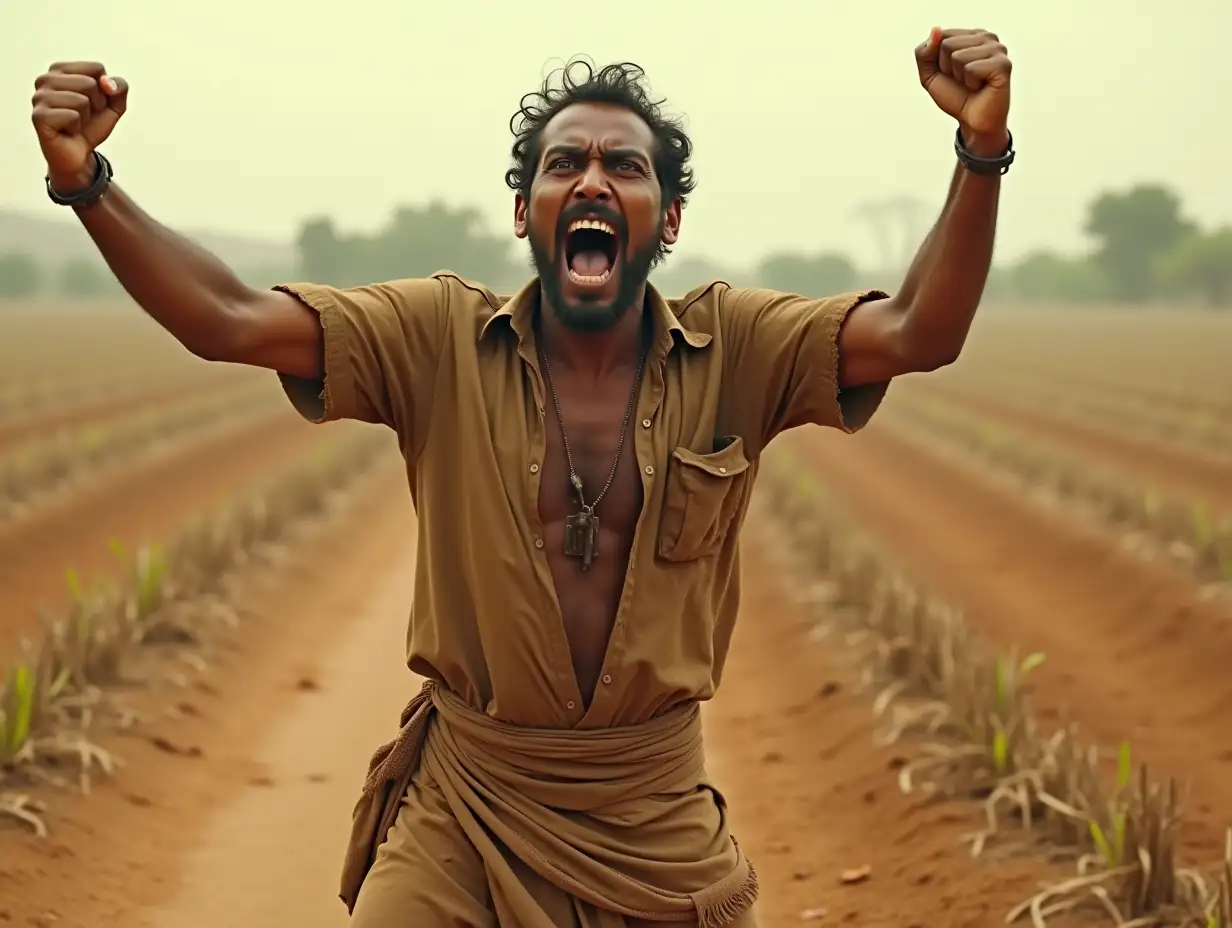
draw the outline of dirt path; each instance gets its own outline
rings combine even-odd
[[[1184,577],[1144,565],[1090,528],[1033,504],[971,467],[956,464],[880,425],[852,438],[808,428],[785,439],[834,490],[842,505],[928,588],[966,611],[970,621],[994,642],[1046,652],[1047,661],[1037,673],[1034,702],[1043,716],[1055,718],[1068,711],[1097,743],[1110,746],[1129,736],[1139,759],[1150,761],[1156,770],[1188,777],[1194,789],[1184,850],[1202,863],[1218,859],[1226,825],[1232,821],[1232,754],[1226,738],[1228,706],[1232,705],[1232,620],[1213,603],[1201,601]]]
[[[365,487],[348,518],[326,529],[289,565],[274,572],[268,585],[245,599],[244,626],[212,659],[210,671],[173,700],[179,711],[174,717],[163,711],[167,694],[145,697],[149,722],[133,736],[118,736],[107,743],[123,757],[126,766],[115,780],[97,783],[93,795],[56,795],[45,842],[5,827],[0,832],[0,924],[62,928],[135,928],[143,914],[162,913],[177,893],[192,893],[193,848],[204,846],[212,815],[255,789],[276,807],[287,790],[299,797],[301,818],[275,837],[283,854],[317,853],[321,868],[337,864],[337,845],[307,844],[305,831],[319,816],[335,824],[347,818],[367,755],[387,735],[408,690],[398,688],[379,697],[392,713],[374,712],[324,734],[318,726],[291,748],[291,759],[305,761],[298,770],[267,763],[271,734],[291,709],[329,723],[329,703],[338,693],[330,652],[359,625],[377,589],[404,581],[412,561],[413,520],[399,461]],[[406,606],[395,615],[391,606],[381,612],[388,624],[380,647],[343,683],[378,689],[395,675],[411,686],[401,663]],[[279,858],[264,856],[261,818],[230,834],[242,853],[262,851],[251,872],[279,872]],[[334,888],[334,880],[309,886],[297,878],[274,892],[290,905],[315,888],[323,905]],[[208,925],[280,926],[282,921],[251,922],[236,913]],[[228,886],[215,886],[218,896],[239,901]],[[357,743],[379,728],[375,742]]]
[[[187,439],[170,453],[146,463],[122,469],[110,477],[11,525],[0,527],[0,654],[9,653],[21,635],[36,629],[39,609],[67,606],[70,599],[64,573],[72,567],[86,581],[98,574],[112,575],[119,564],[107,545],[114,538],[130,549],[147,540],[163,540],[190,518],[332,437],[334,426],[317,427],[300,420],[291,409],[274,407],[271,413],[235,430],[225,430],[200,441]]]
[[[410,589],[412,521],[403,506],[389,506],[402,478],[393,474],[365,494],[365,503],[297,566],[297,577],[277,583],[255,607],[256,617],[226,665],[210,677],[210,696],[192,695],[201,711],[174,728],[176,743],[201,749],[199,758],[169,756],[136,744],[121,780],[88,801],[74,800],[67,821],[58,821],[51,846],[33,855],[29,838],[15,848],[0,839],[0,874],[14,858],[22,861],[18,878],[0,891],[14,923],[55,910],[57,928],[205,928],[220,925],[344,928],[348,921],[336,895],[339,855],[365,762],[374,746],[389,736],[396,713],[417,684],[402,664],[402,642]],[[802,911],[826,909],[822,924],[884,924],[963,928],[995,924],[1008,907],[1031,893],[1041,872],[1037,861],[971,861],[956,839],[976,822],[972,808],[928,806],[898,794],[892,779],[893,752],[871,746],[869,704],[821,644],[809,642],[810,621],[784,597],[775,564],[758,555],[757,527],[750,528],[745,608],[722,694],[705,712],[709,762],[732,807],[734,829],[762,874],[762,928],[800,925]],[[870,866],[873,876],[861,885],[839,886],[841,870]],[[294,622],[294,650],[275,647]],[[322,583],[321,569],[332,562],[340,571]],[[309,690],[295,684],[306,676],[314,682]]]
[[[402,647],[414,576],[413,521],[398,509],[409,529],[389,550],[396,564],[382,576],[376,574],[349,616],[343,607],[338,616],[345,624],[345,639],[327,656],[313,677],[321,691],[304,696],[276,725],[252,758],[264,773],[207,821],[197,844],[185,855],[183,877],[173,898],[130,923],[135,928],[210,928],[230,924],[250,926],[347,926],[346,909],[337,898],[341,853],[349,834],[352,809],[372,751],[394,733],[399,711],[422,682],[407,670]]]
[[[910,387],[913,395],[935,397],[1020,434],[1032,442],[1050,445],[1089,457],[1093,466],[1108,466],[1185,496],[1206,501],[1227,513],[1232,513],[1232,462],[1183,447],[1101,428],[1098,423],[1087,425],[1019,404],[1000,401],[990,395],[954,385],[913,383]]]

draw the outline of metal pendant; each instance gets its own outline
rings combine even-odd
[[[578,513],[565,518],[565,535],[564,552],[566,556],[581,558],[583,570],[588,570],[598,552],[599,532],[599,518],[592,513],[585,509]]]

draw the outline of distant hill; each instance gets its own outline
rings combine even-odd
[[[42,263],[57,265],[69,258],[82,257],[101,260],[87,234],[74,219],[53,219],[0,208],[0,252],[23,251],[31,254]],[[253,268],[291,268],[296,260],[294,248],[289,243],[207,232],[186,230],[179,230],[216,255],[225,263],[237,270]]]

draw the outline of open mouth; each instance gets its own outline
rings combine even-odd
[[[567,272],[571,282],[586,287],[597,287],[607,284],[615,270],[619,253],[619,241],[615,228],[604,220],[596,219],[579,219],[570,223],[565,236],[565,253]]]

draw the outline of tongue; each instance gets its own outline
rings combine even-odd
[[[569,266],[577,274],[584,277],[600,277],[610,269],[611,263],[606,253],[600,249],[593,251],[581,251],[574,255],[570,261]]]

